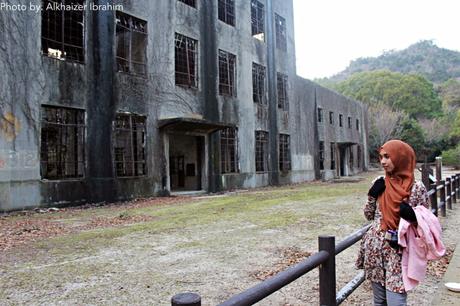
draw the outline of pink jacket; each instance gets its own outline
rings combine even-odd
[[[402,248],[402,274],[404,286],[406,291],[413,289],[420,282],[424,279],[426,271],[427,261],[439,258],[445,254],[445,248],[441,240],[441,234],[442,230],[438,219],[432,212],[422,205],[420,205],[413,208],[416,215],[418,227],[413,225],[401,218],[398,231],[398,240],[399,244]]]

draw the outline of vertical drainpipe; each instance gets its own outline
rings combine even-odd
[[[201,16],[200,31],[202,34],[202,41],[200,45],[200,49],[201,73],[202,79],[201,83],[202,87],[202,98],[204,109],[204,118],[212,122],[219,122],[219,116],[217,96],[217,49],[215,5],[213,0],[203,0],[201,6]],[[219,171],[219,167],[220,155],[218,131],[209,135],[208,150],[208,191],[213,192],[218,191],[221,187]]]
[[[278,136],[279,132],[278,127],[276,92],[276,47],[275,42],[274,19],[274,12],[272,2],[274,0],[267,0],[267,63],[268,97],[269,126],[270,148],[270,168],[269,185],[279,185],[279,169],[278,160],[279,156],[278,147]]]

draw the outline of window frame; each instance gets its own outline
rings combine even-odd
[[[279,148],[278,152],[279,160],[279,170],[282,172],[286,172],[291,171],[292,167],[291,162],[291,156],[290,139],[290,135],[288,134],[284,134],[280,133],[279,136]]]
[[[221,174],[232,174],[239,173],[239,167],[238,132],[238,128],[229,127],[224,129],[220,130],[220,149],[221,155],[220,168]],[[233,160],[231,159],[233,155]]]
[[[237,60],[236,55],[226,51],[219,49],[218,52],[218,69],[219,77],[218,75],[219,87],[219,95],[233,97],[237,97],[237,89],[236,85],[237,81]],[[227,80],[227,82],[224,81]]]
[[[257,0],[251,0],[251,33],[252,37],[259,40],[263,42],[265,42],[265,7],[263,3]]]
[[[182,34],[175,32],[175,55],[174,53],[175,60],[175,85],[178,86],[196,89],[198,88],[199,62],[198,49],[199,51],[198,40],[192,38]],[[179,61],[178,60],[180,55],[180,58],[185,58],[185,71],[178,70]],[[179,39],[181,44],[184,44],[185,48],[180,54],[178,54],[178,43]],[[184,80],[187,80],[187,82],[178,82],[178,80],[181,80],[180,75],[185,76]],[[189,49],[192,45],[193,49]],[[179,50],[183,50],[181,47]],[[191,63],[192,59],[194,61]],[[193,73],[190,71],[193,70]]]
[[[279,108],[285,111],[289,111],[289,107],[288,88],[288,75],[277,72],[277,100],[278,108]]]
[[[265,173],[269,171],[269,164],[268,160],[269,154],[269,132],[262,130],[256,130],[255,133],[255,169],[256,173]]]
[[[266,90],[267,86],[266,81],[267,83],[266,76],[266,67],[262,65],[253,62],[252,71],[253,96],[253,102],[262,105],[267,105],[268,103],[266,96]]]
[[[275,15],[275,27],[276,41],[276,45],[277,49],[279,49],[283,51],[287,51],[287,32],[286,19],[280,15],[279,16],[276,12]]]
[[[186,5],[190,6],[194,8],[196,8],[196,0],[177,0],[180,2],[185,4]]]
[[[317,107],[317,119],[318,123],[322,123],[324,119],[323,114],[323,109],[321,107]]]
[[[235,5],[235,1],[233,0],[218,0],[218,19],[223,22],[229,25],[234,27],[236,23]]]

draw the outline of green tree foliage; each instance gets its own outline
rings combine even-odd
[[[411,118],[406,118],[402,123],[402,129],[399,135],[399,138],[412,146],[412,147],[417,154],[417,160],[422,161],[427,157],[424,153],[424,149],[425,141],[424,132],[423,130],[417,121]]]
[[[443,108],[447,111],[455,110],[460,108],[460,80],[454,79],[450,79],[445,82],[438,87],[438,91],[443,103]]]
[[[377,71],[361,72],[353,75],[344,81],[332,86],[332,88],[345,95],[371,105],[382,102],[396,110],[401,110],[405,112],[412,118],[431,118],[440,115],[441,111],[441,102],[434,88],[433,84],[421,76],[412,74],[406,75],[385,70],[379,70]]]
[[[455,169],[460,169],[460,145],[457,145],[455,148],[445,151],[442,153],[443,164],[457,168]]]

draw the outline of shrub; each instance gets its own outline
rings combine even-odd
[[[452,166],[456,169],[460,169],[460,145],[456,145],[458,146],[454,148],[443,152],[442,155],[443,164],[450,166]]]

